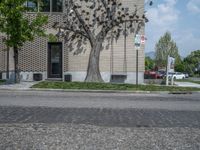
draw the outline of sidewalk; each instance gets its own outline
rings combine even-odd
[[[22,82],[18,84],[8,84],[0,85],[0,90],[7,90],[5,89],[10,90],[26,90],[30,89],[30,87],[34,86],[32,85],[39,83],[37,82]]]
[[[180,87],[193,87],[200,88],[200,84],[193,83],[189,82],[175,82],[176,85]]]

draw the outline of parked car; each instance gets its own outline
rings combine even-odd
[[[170,80],[173,76],[174,79],[185,79],[186,77],[184,73],[178,72],[170,72],[169,71],[168,76]],[[165,76],[166,76],[166,75],[165,74]]]
[[[168,78],[171,79],[173,77],[175,79],[185,79],[186,77],[184,73],[178,72],[169,72],[168,74]],[[165,76],[166,78],[166,75]]]
[[[186,72],[184,72],[185,76],[185,78],[189,78],[189,74]]]
[[[144,74],[144,78],[147,79],[160,79],[164,76],[159,73],[160,72],[154,71],[145,71]]]
[[[166,74],[166,71],[162,70],[157,71],[158,75],[159,73],[160,78],[164,78]]]
[[[174,76],[173,74],[174,79],[185,79],[186,77],[184,73],[179,72],[175,72]]]

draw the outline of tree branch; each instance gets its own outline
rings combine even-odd
[[[81,16],[74,6],[75,6],[72,0],[70,1],[71,3],[72,5],[73,3],[72,7],[73,11],[74,11],[77,18],[83,27],[84,30],[87,35],[88,38],[91,44],[91,46],[93,46],[94,40],[95,39],[92,33],[89,28],[86,28],[86,24],[82,18],[81,17]]]
[[[106,36],[108,32],[112,30],[114,27],[119,26],[119,25],[124,23],[127,22],[138,22],[138,26],[140,23],[143,23],[144,20],[142,19],[133,19],[129,20],[123,20],[120,22],[115,22],[115,24],[112,23],[112,25],[110,27],[106,28],[104,32],[107,33],[103,36]],[[137,25],[137,30],[139,30],[139,29]]]
[[[82,36],[87,38],[88,40],[89,38],[85,33],[80,30],[74,30],[73,28],[69,28],[65,26],[66,27],[60,28],[62,29],[70,31],[76,33],[74,34],[78,34]]]

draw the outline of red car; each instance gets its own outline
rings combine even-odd
[[[144,78],[147,79],[162,79],[163,77],[163,75],[156,71],[145,71],[144,74]]]

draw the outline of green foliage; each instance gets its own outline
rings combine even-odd
[[[199,67],[200,63],[200,50],[195,50],[197,51],[194,51],[184,59],[185,67],[185,71],[191,74],[192,75],[196,74],[194,73],[199,73],[200,71],[200,65]]]
[[[0,32],[5,34],[6,36],[4,43],[9,47],[13,47],[14,53],[14,58],[15,78],[15,82],[18,83],[20,82],[19,72],[18,59],[18,52],[19,50],[23,45],[26,41],[33,41],[36,36],[45,36],[45,31],[43,27],[42,29],[43,25],[44,25],[48,23],[48,17],[43,15],[39,14],[35,17],[35,19],[30,20],[27,18],[25,13],[29,10],[24,4],[25,4],[26,0],[2,0],[0,4]]]
[[[22,46],[27,41],[31,41],[33,40],[35,36],[45,36],[45,33],[43,28],[41,27],[46,24],[47,24],[48,20],[48,17],[40,14],[37,15],[36,18],[30,21],[27,17],[26,19],[25,13],[29,10],[28,9],[24,4],[27,0],[3,0],[0,4],[0,32],[5,33],[8,37],[10,37],[5,40],[6,45],[10,47],[16,47],[18,48]]]
[[[167,57],[168,55],[175,58],[175,60],[176,64],[180,63],[181,59],[180,60],[180,56],[178,52],[178,48],[175,42],[172,40],[171,35],[169,32],[167,32],[164,34],[165,35],[161,37],[156,45],[155,50],[156,48],[156,59],[155,57],[156,66],[160,67],[161,68],[166,67],[167,59]]]
[[[175,62],[175,71],[178,72],[185,72],[185,65],[183,61],[181,59],[179,62]]]
[[[58,40],[58,39],[55,35],[51,34],[49,34],[48,37],[49,38],[49,42],[57,42]]]
[[[145,70],[153,70],[155,66],[155,61],[149,57],[145,57]]]

